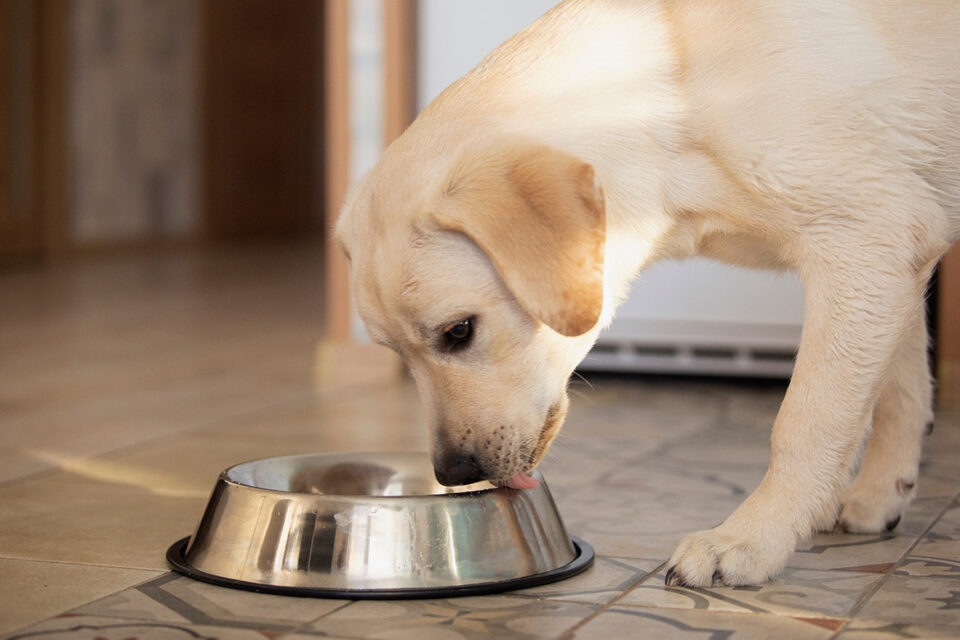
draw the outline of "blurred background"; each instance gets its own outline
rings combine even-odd
[[[50,345],[30,343],[47,321],[61,330],[90,308],[141,308],[153,320],[175,300],[219,300],[210,290],[289,290],[298,312],[275,302],[275,315],[300,319],[324,362],[313,362],[319,375],[344,362],[394,370],[390,358],[342,347],[365,343],[364,331],[351,312],[343,260],[326,246],[346,186],[373,165],[382,150],[438,92],[477,63],[487,52],[555,4],[552,0],[57,0],[0,0],[0,306],[0,345],[36,362],[37,350]],[[583,370],[785,378],[790,373],[803,313],[802,287],[793,275],[752,272],[701,261],[655,266],[640,279],[616,321],[584,363]],[[957,324],[957,259],[949,260],[931,292],[931,323],[937,334],[936,360],[944,392],[955,387],[960,353]],[[197,313],[228,326],[270,312],[269,297],[255,303],[258,293],[238,307],[223,293],[221,311]],[[89,326],[71,336],[82,341]],[[186,328],[201,320],[180,318]]]

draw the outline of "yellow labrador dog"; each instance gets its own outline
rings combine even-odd
[[[796,270],[806,285],[806,318],[795,371],[773,429],[770,468],[757,490],[721,525],[683,538],[671,560],[667,583],[693,586],[758,584],[779,572],[800,538],[837,522],[849,532],[876,532],[893,527],[915,493],[922,432],[932,416],[923,309],[926,283],[937,261],[960,236],[960,6],[955,0],[805,0],[773,2],[754,0],[568,0],[504,44],[434,101],[350,194],[336,232],[350,260],[356,306],[373,338],[399,352],[412,370],[430,418],[436,476],[447,485],[487,478],[521,490],[536,484],[528,474],[541,460],[566,417],[568,377],[612,316],[632,277],[652,261],[701,255],[746,266]]]

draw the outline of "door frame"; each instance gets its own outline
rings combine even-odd
[[[325,115],[325,281],[325,336],[328,341],[349,342],[352,336],[352,308],[350,300],[347,261],[333,239],[333,229],[341,208],[348,185],[350,160],[349,47],[349,0],[326,0],[324,25],[325,53],[324,109]],[[383,56],[384,120],[384,148],[403,132],[416,115],[416,46],[417,0],[382,0],[383,11],[384,52]]]

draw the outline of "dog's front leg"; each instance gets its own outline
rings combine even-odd
[[[916,269],[917,257],[861,256],[853,263],[849,253],[839,260],[825,260],[819,269],[806,275],[807,313],[795,371],[773,429],[770,466],[761,484],[727,520],[715,528],[684,537],[668,563],[667,584],[695,586],[758,584],[769,579],[782,569],[799,540],[810,533],[815,523],[836,516],[838,498],[867,431],[872,412],[894,353],[922,309],[923,291],[933,260]]]
[[[877,533],[895,528],[915,494],[921,454],[922,437],[928,425],[932,423],[932,383],[929,372],[927,349],[928,342],[925,319],[921,314],[914,321],[894,358],[873,414],[871,434],[858,475],[841,497],[842,509],[838,523],[841,529],[854,533]]]

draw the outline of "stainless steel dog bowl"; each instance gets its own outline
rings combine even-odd
[[[166,557],[175,570],[194,578],[222,585],[283,594],[347,598],[409,598],[483,594],[533,586],[566,578],[585,570],[593,562],[593,548],[567,533],[542,475],[538,488],[521,491],[482,483],[456,488],[445,487],[436,482],[428,455],[419,453],[302,455],[256,460],[228,468],[220,476],[195,534],[171,545]]]

